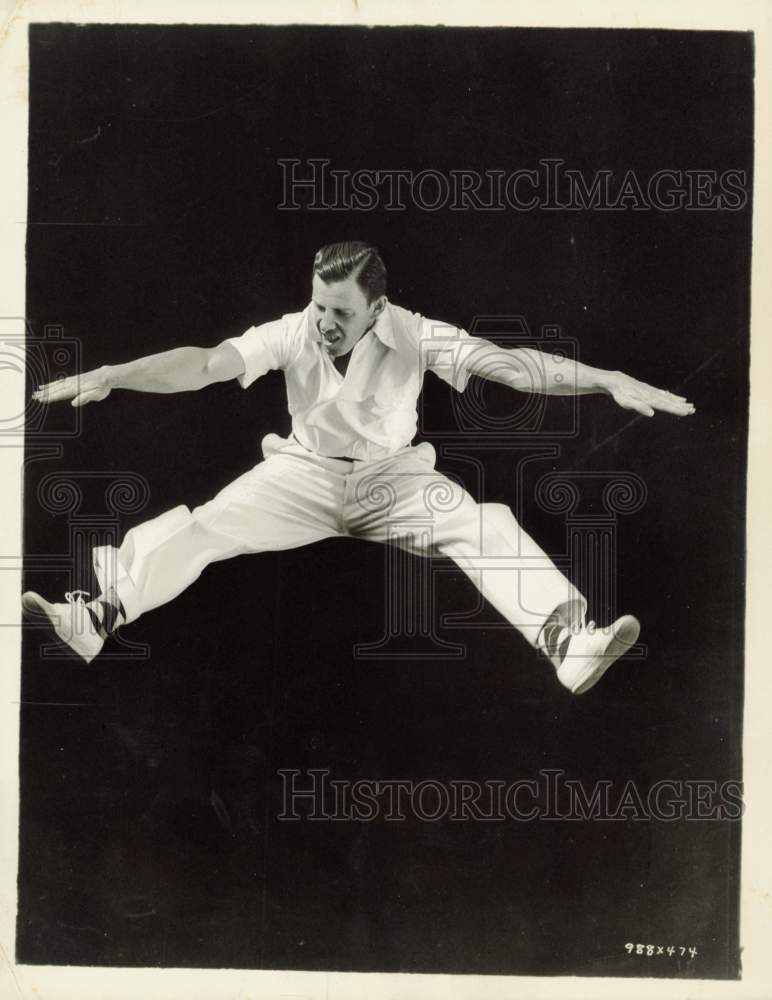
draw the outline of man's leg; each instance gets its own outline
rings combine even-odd
[[[434,470],[433,448],[422,445],[370,470],[363,470],[348,484],[346,512],[350,532],[371,540],[394,543],[418,555],[441,555],[453,559],[489,601],[534,647],[546,653],[558,670],[559,679],[577,693],[589,689],[588,671],[597,679],[610,662],[603,636],[588,636],[584,622],[588,604],[585,598],[519,524],[509,508],[500,504],[479,504],[456,483]],[[632,618],[619,642],[614,632],[614,660],[637,639],[637,622]],[[591,646],[590,660],[584,653]],[[596,664],[597,656],[606,657]]]
[[[214,499],[192,510],[182,505],[130,529],[119,547],[103,546],[94,549],[94,569],[102,592],[95,601],[76,600],[52,605],[33,593],[24,594],[24,608],[46,614],[60,638],[88,661],[99,652],[106,633],[168,602],[194,582],[209,563],[242,554],[293,548],[341,533],[339,512],[343,494],[342,477],[295,454],[275,454],[224,488]]]
[[[437,555],[452,558],[488,600],[537,649],[545,625],[554,618],[570,626],[581,621],[587,609],[586,600],[517,522],[508,507],[501,504],[478,504],[462,487],[434,469],[434,449],[423,444],[349,478],[346,507],[347,524],[351,533],[369,540],[394,543],[418,555]]]

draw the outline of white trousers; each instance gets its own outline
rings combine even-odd
[[[127,623],[174,598],[197,579],[207,564],[242,554],[290,549],[331,537],[347,536],[396,545],[418,555],[450,557],[471,579],[484,596],[535,647],[544,622],[562,605],[570,622],[586,614],[587,601],[519,525],[509,508],[501,504],[477,503],[461,486],[435,470],[434,448],[426,443],[404,449],[387,459],[373,462],[347,461],[319,457],[292,440],[270,435],[262,441],[265,460],[224,488],[213,500],[191,510],[181,505],[129,530],[119,548],[105,545],[94,550],[94,568],[103,592],[113,586],[124,606]]]

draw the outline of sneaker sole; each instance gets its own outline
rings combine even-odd
[[[588,676],[572,689],[573,695],[580,695],[586,692],[599,682],[605,673],[613,663],[628,651],[637,640],[640,633],[640,622],[632,615],[622,616],[612,639],[604,652],[600,657],[600,661],[591,670]]]

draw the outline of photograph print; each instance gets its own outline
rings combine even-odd
[[[741,977],[739,928],[751,218],[753,202],[754,41],[752,32],[632,29],[101,24],[30,24],[26,326],[27,390],[24,483],[17,962],[30,965],[729,979]]]

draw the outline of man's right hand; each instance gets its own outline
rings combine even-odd
[[[102,401],[108,396],[113,386],[110,381],[110,373],[108,365],[88,372],[71,376],[42,385],[32,394],[32,398],[41,403],[50,403],[71,400],[71,405],[78,407],[90,402]]]

